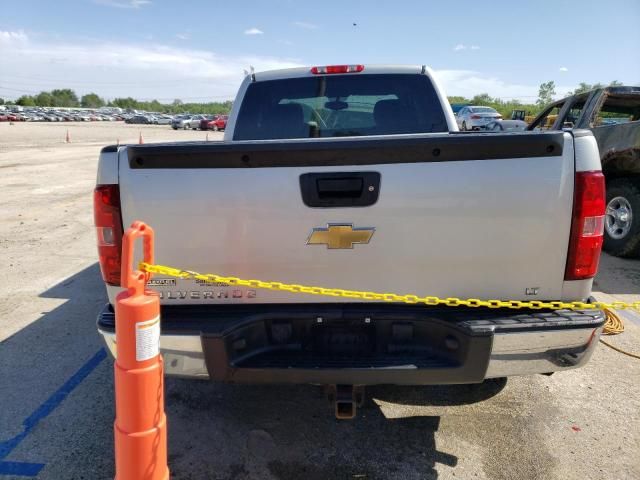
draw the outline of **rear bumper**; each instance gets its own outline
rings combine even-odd
[[[378,304],[297,304],[206,307],[163,307],[161,346],[167,375],[243,383],[301,383],[366,385],[381,384],[423,385],[432,384],[477,383],[489,378],[551,372],[580,367],[589,360],[601,332],[605,317],[601,311],[529,311],[435,308]],[[112,308],[108,305],[98,316],[98,328],[111,352],[115,355],[115,320]]]

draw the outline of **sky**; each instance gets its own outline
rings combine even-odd
[[[640,0],[617,0],[614,8],[606,8],[602,2],[587,0],[432,1],[406,0],[383,2],[347,0],[314,2],[286,0],[201,1],[131,0],[0,0],[0,97],[8,99],[55,88],[72,88],[79,94],[94,92],[107,99],[130,96],[143,100],[208,102],[233,99],[246,70],[252,65],[256,71],[289,67],[352,63],[373,64],[425,64],[433,68],[448,95],[472,96],[483,92],[506,100],[513,98],[534,102],[541,82],[554,80],[558,99],[583,81],[589,83],[617,81],[640,86]]]

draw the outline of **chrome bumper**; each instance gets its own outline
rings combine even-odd
[[[493,337],[490,359],[484,378],[490,378],[556,372],[581,367],[588,362],[599,339],[602,327],[596,328],[583,328],[548,331],[530,331],[518,333],[496,333]],[[203,379],[209,378],[201,337],[197,335],[161,335],[161,350],[164,360],[164,367],[166,375]],[[111,354],[115,357],[116,351],[115,333],[99,330]]]

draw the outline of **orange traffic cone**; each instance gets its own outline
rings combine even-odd
[[[153,263],[153,230],[142,222],[134,222],[123,237],[121,282],[125,290],[117,296],[115,310],[117,357],[114,368],[115,374],[116,417],[114,425],[116,480],[168,480],[166,415],[164,409],[163,363],[159,351],[160,327],[160,307],[158,294],[144,289],[151,275],[132,269],[135,242],[138,237],[143,239],[144,261]]]
[[[65,143],[69,143],[71,142],[69,130],[68,129],[66,130]]]
[[[144,144],[144,142],[143,137],[141,132],[140,130],[139,137],[139,144]]]

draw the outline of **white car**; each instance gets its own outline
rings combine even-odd
[[[493,108],[484,106],[465,106],[457,114],[456,119],[458,126],[462,131],[473,130],[481,130],[485,128],[488,123],[497,120],[502,119],[502,115],[500,114]]]
[[[190,128],[190,124],[192,116],[190,115],[179,115],[173,117],[170,123],[171,127],[175,130],[182,129],[186,130],[186,129]]]
[[[159,116],[154,116],[154,120],[153,122],[154,124],[163,125],[171,125],[172,121],[172,117],[168,115],[157,115]]]
[[[516,131],[525,131],[527,128],[527,123],[521,120],[493,120],[485,125],[484,130],[488,131],[499,132],[505,131],[509,132]]]

